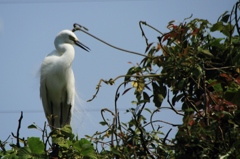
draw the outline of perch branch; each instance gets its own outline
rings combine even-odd
[[[75,22],[73,26],[74,28],[72,30],[73,32],[78,30],[83,32],[88,35],[105,44],[115,49],[125,52],[141,56],[146,57],[148,56],[145,55],[137,52],[131,51],[117,47],[108,43],[103,40],[102,40],[99,38],[91,34],[86,31],[85,30],[88,30],[86,28],[76,23]],[[84,28],[84,30],[83,29],[81,28]]]

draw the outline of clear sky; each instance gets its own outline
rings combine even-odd
[[[64,29],[72,29],[73,23],[78,23],[88,28],[90,33],[112,44],[122,48],[142,53],[144,53],[145,47],[145,42],[141,35],[138,22],[141,20],[145,21],[163,32],[167,32],[166,27],[169,21],[174,20],[182,22],[184,18],[189,17],[192,13],[194,18],[198,18],[207,19],[211,22],[215,22],[221,13],[227,10],[231,10],[233,5],[237,1],[231,0],[219,0],[217,1],[197,0],[89,0],[62,1],[52,0],[44,1],[38,0],[0,0],[0,66],[1,70],[0,81],[0,140],[5,140],[11,132],[16,132],[20,115],[20,110],[24,112],[20,137],[39,136],[42,134],[36,130],[30,130],[26,127],[34,122],[42,128],[46,121],[39,96],[39,76],[38,71],[44,57],[54,49],[53,41],[57,33]],[[105,108],[114,109],[114,97],[117,86],[124,80],[122,79],[118,80],[115,85],[111,86],[103,84],[96,99],[89,103],[84,102],[92,97],[95,92],[95,88],[98,82],[101,78],[106,79],[115,78],[116,76],[125,74],[132,65],[127,62],[131,62],[134,64],[138,63],[143,58],[138,56],[122,52],[109,47],[85,34],[77,31],[76,34],[82,43],[90,47],[92,52],[88,53],[79,48],[75,47],[75,58],[73,64],[73,68],[76,80],[76,88],[83,104],[77,106],[81,112],[75,112],[73,123],[74,131],[82,137],[85,134],[91,135],[95,132],[104,129],[98,124],[101,120],[100,109]],[[130,103],[134,99],[133,92],[130,92],[125,95],[120,97],[118,105],[123,120],[129,119],[128,115],[124,113],[126,109],[134,106]],[[177,124],[181,123],[181,118],[168,111],[163,111],[158,114],[159,119],[171,122]],[[144,26],[145,33],[150,42],[157,42],[158,33]],[[154,108],[153,104],[147,107]],[[168,130],[166,125],[164,131]],[[167,102],[162,105],[167,106]]]

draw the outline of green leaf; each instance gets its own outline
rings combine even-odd
[[[151,114],[152,113],[150,109],[146,108],[143,108]]]
[[[214,80],[210,79],[209,81],[208,79],[209,86],[212,86],[215,92],[222,92],[223,90],[221,85],[220,82],[219,82],[216,80]]]
[[[95,154],[94,148],[93,147],[91,143],[91,141],[90,143],[87,139],[83,138],[82,139],[76,142],[75,142],[73,146],[75,150],[76,150],[83,156],[89,157],[95,159],[97,158]]]
[[[198,51],[201,53],[210,57],[214,57],[210,52],[209,50],[203,49],[200,47],[198,47]]]
[[[220,21],[220,18],[223,18],[225,16],[229,14],[227,14],[228,12],[229,11],[225,11],[218,19],[217,21]],[[222,20],[221,19],[221,21],[222,21]]]
[[[62,147],[66,147],[66,139],[65,141],[64,137],[56,136],[58,137],[52,137],[52,142],[57,144],[61,146]]]
[[[172,97],[172,102],[173,106],[174,106],[176,102],[177,102],[186,95],[183,94],[177,95],[178,94],[174,95],[173,99]]]
[[[225,99],[237,105],[240,105],[240,97],[239,99],[240,95],[240,90],[236,91],[238,92],[234,91],[236,92],[227,91],[224,95]]]
[[[209,46],[219,46],[221,41],[225,38],[215,38],[217,39],[213,39],[209,42]]]
[[[147,45],[145,52],[146,53],[149,49],[153,43],[151,43]]]
[[[150,102],[150,98],[146,92],[143,92],[143,98],[145,102]]]
[[[37,129],[37,126],[34,124],[32,124],[28,126],[28,129]]]
[[[124,84],[125,86],[130,79],[130,74],[131,76],[134,72],[134,67],[131,67],[128,71],[126,75],[124,80],[125,84]]]
[[[223,16],[221,20],[223,22],[227,23],[230,16],[230,14],[227,14]]]
[[[5,155],[3,156],[5,157],[0,156],[1,157],[3,157],[0,159],[18,159],[19,157],[19,155],[14,154],[16,153],[9,152]]]
[[[177,88],[181,90],[182,90],[185,85],[186,81],[186,79],[184,77],[183,79],[178,81],[176,84]]]
[[[152,82],[153,92],[154,96],[153,97],[153,101],[156,107],[160,107],[166,95],[166,87],[164,86],[159,86],[154,82]]]
[[[136,73],[141,71],[141,67],[137,67],[133,66],[135,67],[131,67],[128,71],[125,77],[124,82],[125,82],[124,86],[126,86],[126,85],[129,81],[131,79],[131,75],[135,74]]]
[[[70,125],[65,125],[61,130],[60,128],[61,133],[66,137],[68,137],[73,138],[74,136],[73,132],[72,134],[72,129]]]
[[[100,121],[102,122],[98,122],[102,125],[103,125],[103,126],[108,124],[108,123],[104,121]]]
[[[151,57],[152,57],[155,51],[156,51],[155,47],[152,47],[150,51],[148,52],[148,56]]]
[[[234,26],[229,23],[226,23],[228,24],[223,27],[221,32],[226,36],[230,37],[233,33],[234,29]]]
[[[121,154],[117,149],[112,147],[111,150],[113,153],[120,156]]]
[[[201,66],[197,65],[196,64],[195,68],[193,68],[192,72],[194,77],[195,77],[198,81],[201,76],[203,72]]]
[[[29,138],[28,139],[28,146],[32,154],[44,154],[44,143],[39,139],[41,138],[35,137],[31,137]]]
[[[216,30],[221,31],[223,27],[223,25],[221,21],[219,22],[218,22],[214,24],[213,25],[210,29],[211,32],[218,31]]]
[[[19,158],[30,158],[33,156],[31,156],[29,147],[22,147],[18,150],[18,154]]]

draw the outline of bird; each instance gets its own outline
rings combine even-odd
[[[90,49],[78,40],[77,36],[70,30],[61,30],[57,35],[54,41],[55,50],[48,54],[44,59],[41,65],[40,70],[40,96],[45,114],[49,125],[52,130],[58,128],[62,128],[66,125],[70,125],[72,113],[73,113],[74,103],[76,93],[75,86],[75,82],[74,73],[72,69],[72,63],[74,59],[75,54],[74,45],[78,46],[89,53]]]

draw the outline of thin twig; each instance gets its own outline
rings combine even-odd
[[[87,102],[91,102],[97,95],[101,86],[102,81],[103,82],[107,84],[113,85],[117,79],[118,80],[119,78],[128,77],[138,78],[141,77],[157,77],[163,75],[161,74],[153,74],[149,75],[122,75],[118,76],[114,79],[111,79],[107,81],[108,80],[100,79],[96,87],[97,90],[91,99],[87,100]]]
[[[204,96],[205,108],[206,121],[206,125],[209,126],[210,122],[209,124],[209,117],[210,119],[209,114],[209,100],[207,96],[207,87],[206,89],[207,86],[205,70],[203,69],[203,76],[202,75],[203,79],[202,77],[204,88],[203,87],[204,92]],[[202,61],[202,68],[205,68],[204,67],[204,61]]]
[[[120,89],[122,85],[126,84],[128,81],[125,81],[121,83],[118,87],[115,94],[115,102],[114,100],[115,108],[115,114],[119,113],[118,112],[117,105],[117,101],[119,97],[119,93],[120,95],[119,90]],[[116,120],[116,125],[120,132],[122,133],[120,121],[120,119],[119,114]]]
[[[153,125],[151,124],[158,122],[164,123],[170,125],[174,127],[180,126],[183,124],[172,124],[172,123],[161,120],[153,120],[143,126],[144,127],[148,126],[150,123],[153,128]],[[154,128],[153,130],[155,130]]]
[[[167,101],[169,104],[171,108],[176,114],[184,116],[184,114],[179,113],[174,107],[170,101],[169,96],[169,89],[168,92],[168,96]]]
[[[5,146],[5,145],[7,141],[10,137],[12,135],[9,135],[6,140],[2,142],[0,140],[0,146],[4,154],[5,154],[6,151]]]
[[[44,152],[46,152],[47,146],[47,142],[44,143],[45,132],[47,135],[46,122],[44,122],[44,127],[42,131],[42,140],[44,144]]]
[[[147,56],[141,53],[136,52],[123,49],[110,44],[93,35],[82,29],[83,28],[78,26],[82,26],[76,23],[72,26],[74,27],[73,31],[74,31],[78,30],[83,32],[88,35],[105,44],[115,49],[125,52],[141,56],[146,57],[147,57]]]
[[[140,121],[138,121],[136,115],[133,113],[134,120],[136,121],[136,127],[140,132],[139,136],[140,135],[141,144],[144,150],[144,154],[145,153],[144,155],[147,155],[147,154],[153,159],[154,159],[154,158],[149,151],[149,150],[146,145],[144,138],[144,134],[142,129],[143,127],[141,125]]]
[[[139,110],[137,114],[138,114],[138,119],[137,120],[141,119],[140,118],[140,116],[142,112],[145,107],[145,106],[147,103],[146,101],[142,106],[140,110]],[[150,99],[154,96],[152,95],[148,98]]]
[[[142,33],[142,35],[145,39],[146,44],[148,47],[148,41],[147,37],[146,37],[144,32],[142,28],[142,25],[140,25],[145,23],[146,25],[146,22],[140,21],[139,22],[139,26]]]
[[[152,123],[154,122],[152,122],[153,120],[152,119],[154,114],[157,112],[159,112],[159,109],[157,109],[153,111],[150,117],[150,122],[149,122],[151,125],[153,130],[155,131],[155,129]]]
[[[110,112],[114,117],[116,115],[110,110],[106,108],[103,109],[101,109],[101,113],[102,119],[103,119],[106,124],[107,122],[108,127],[110,128],[111,127],[106,120],[103,114],[104,111]]]
[[[19,138],[20,133],[18,132],[20,132],[22,117],[23,119],[23,113],[21,110],[21,115],[18,121],[19,122],[17,132],[17,137],[16,135],[17,139],[17,145],[16,143],[17,147],[21,148],[20,147]]]
[[[150,25],[143,21],[140,21],[141,23],[151,28],[162,35],[163,35],[163,33],[154,27]]]
[[[236,68],[236,66],[229,66],[216,68],[205,68],[203,65],[204,70],[219,70],[223,69]]]
[[[193,14],[191,14],[190,17],[184,18],[184,22],[185,21],[192,18]]]
[[[170,133],[172,129],[171,127],[170,129],[167,133],[163,140],[163,144],[165,144],[168,136]]]
[[[235,18],[236,28],[239,35],[240,35],[240,30],[238,22],[238,15],[237,17],[238,6],[240,3],[240,2],[238,2],[236,3],[235,12]]]
[[[113,140],[114,136],[113,134],[115,134],[115,140],[117,143],[118,146],[117,134],[115,132],[117,131],[114,131],[114,129],[116,126],[115,125],[118,114],[118,111],[117,114],[116,113],[113,119],[112,126],[112,132],[111,139],[112,143],[111,141],[112,145],[110,146],[114,147],[114,138]]]

